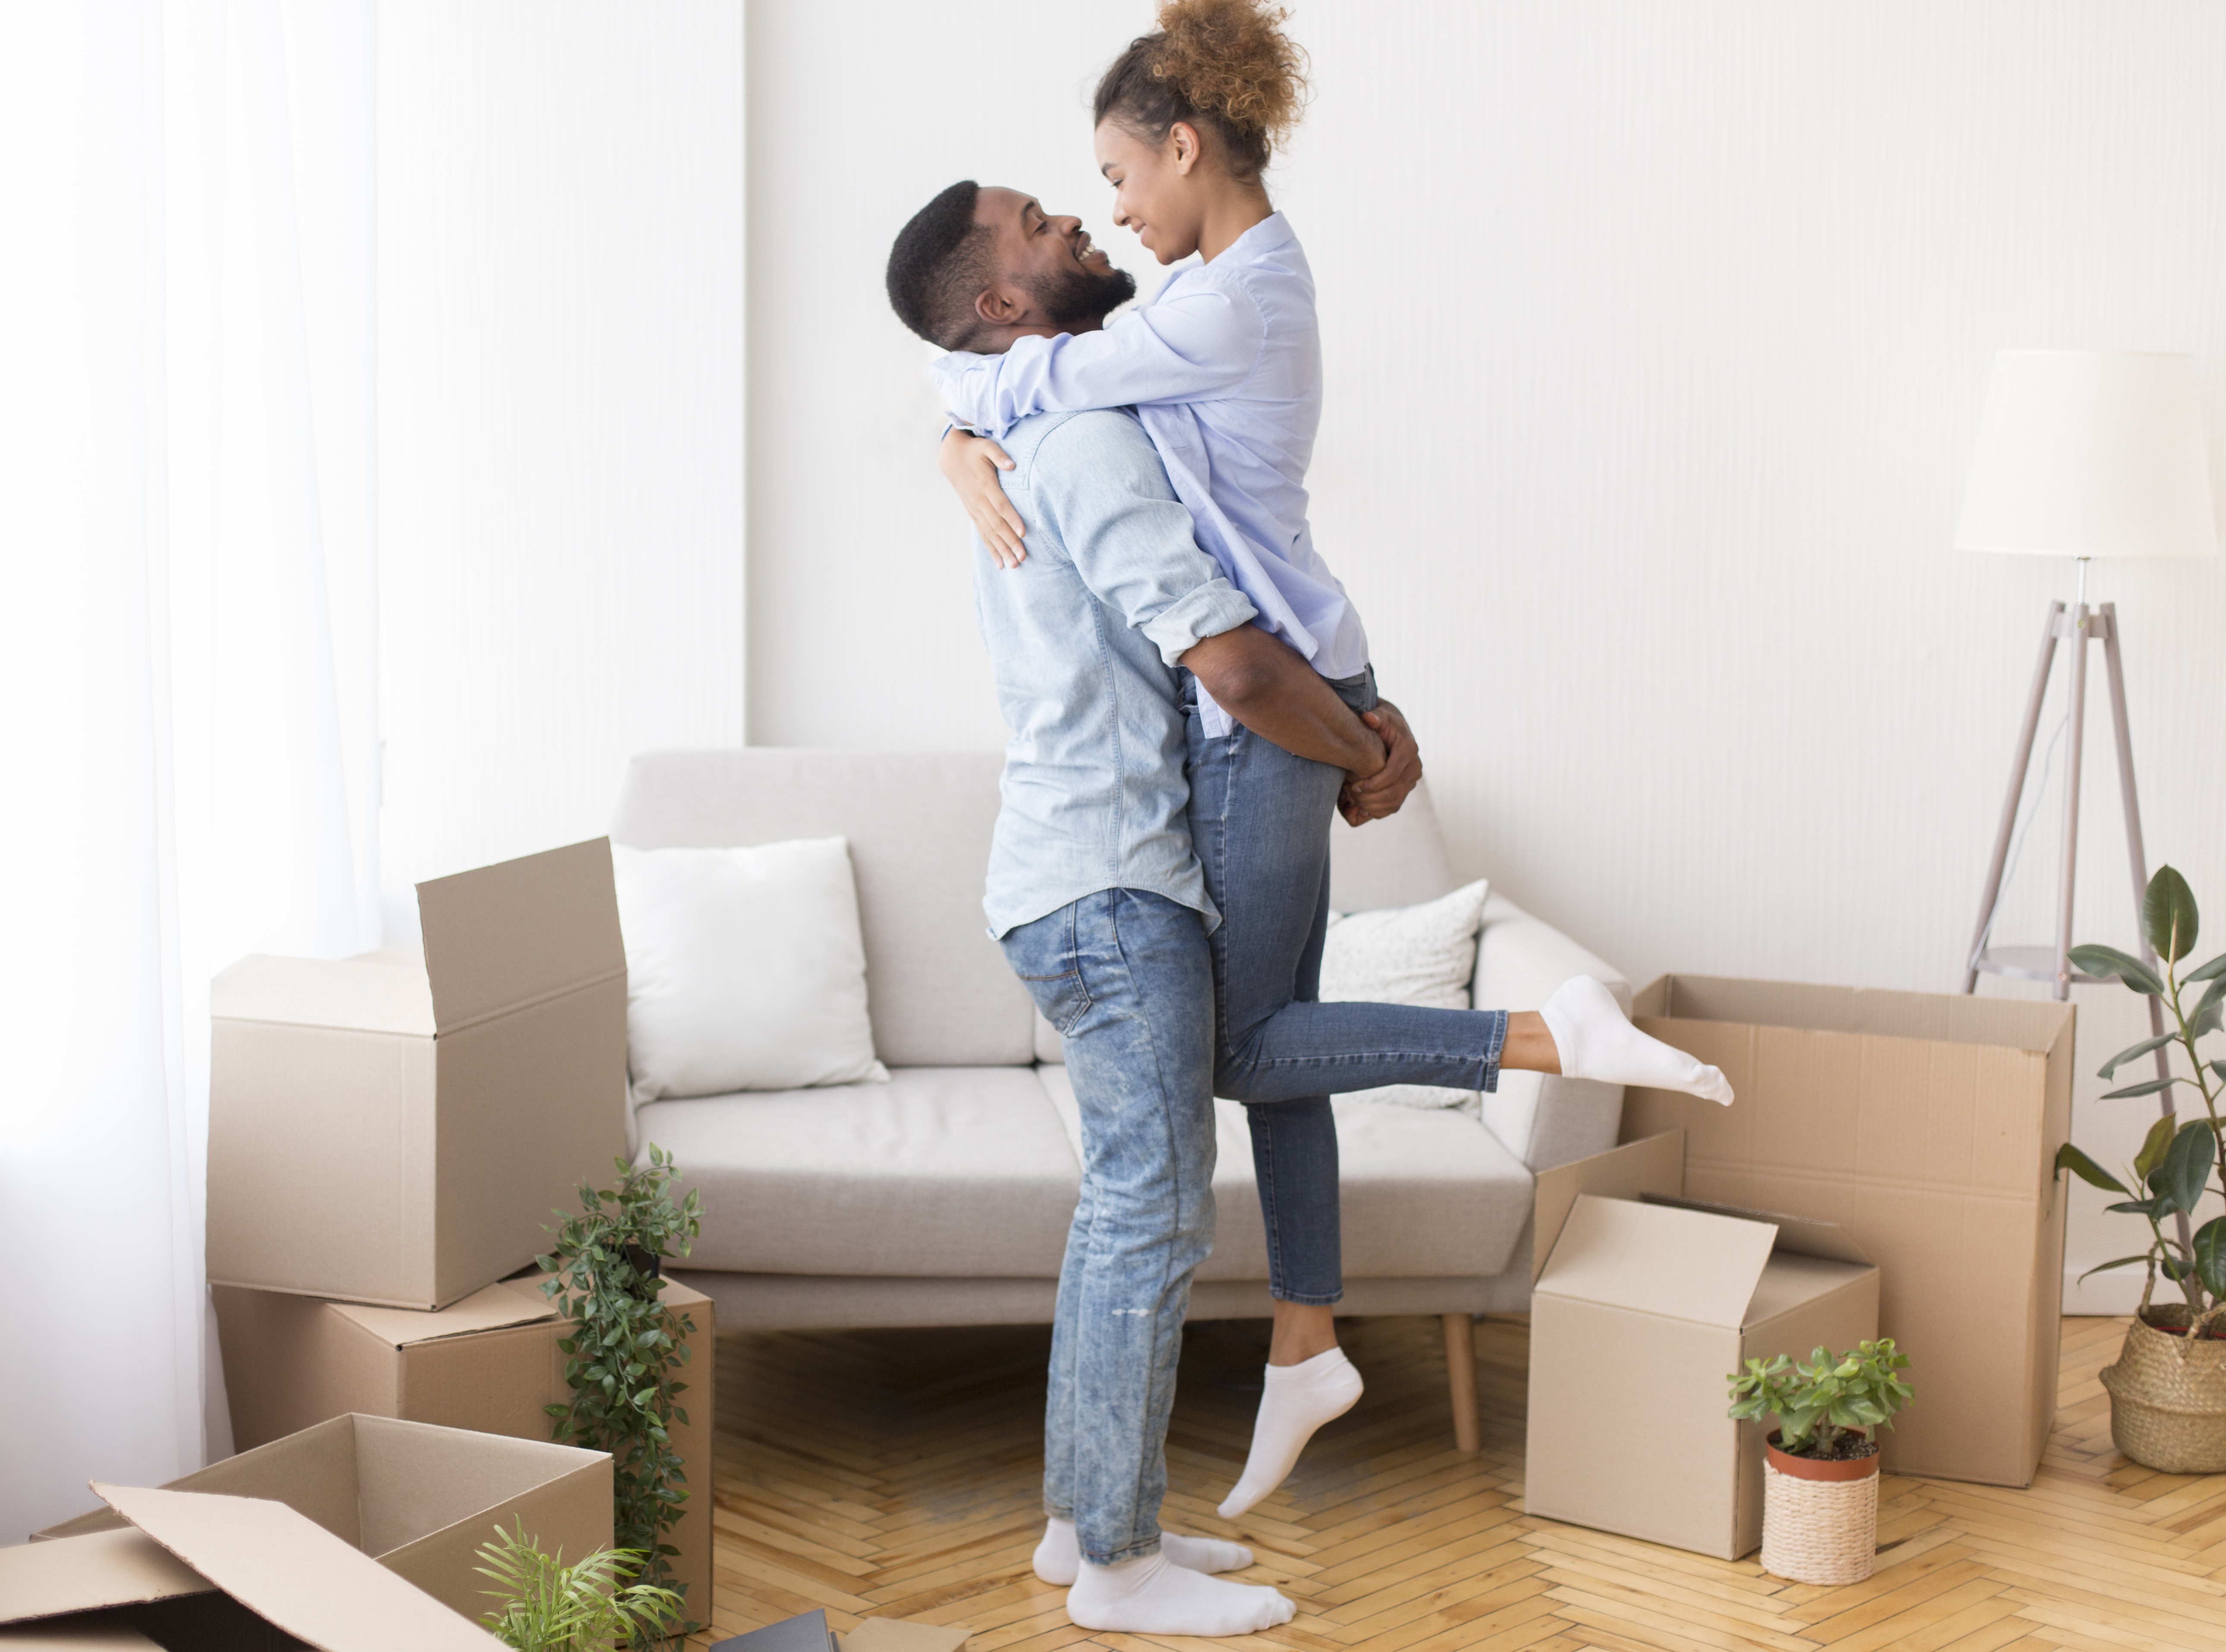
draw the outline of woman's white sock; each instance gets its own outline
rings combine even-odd
[[[1639,1087],[1679,1090],[1727,1105],[1733,1101],[1733,1090],[1720,1071],[1647,1035],[1632,1026],[1606,988],[1590,976],[1580,975],[1565,982],[1539,1011],[1556,1046],[1562,1076]]]
[[[1285,1480],[1314,1431],[1351,1408],[1363,1393],[1363,1381],[1340,1349],[1335,1347],[1293,1366],[1267,1366],[1263,1391],[1246,1465],[1237,1484],[1217,1512],[1231,1520],[1257,1504]]]
[[[1254,1563],[1253,1551],[1240,1543],[1162,1532],[1161,1550],[1173,1564],[1192,1571],[1209,1573],[1241,1570]],[[1070,1586],[1077,1580],[1082,1564],[1076,1527],[1072,1521],[1049,1516],[1045,1533],[1034,1554],[1034,1571],[1040,1580],[1059,1586]]]
[[[1296,1613],[1294,1604],[1273,1588],[1231,1583],[1175,1564],[1163,1552],[1106,1566],[1084,1565],[1067,1596],[1067,1613],[1074,1624],[1084,1630],[1145,1635],[1218,1636],[1251,1634],[1288,1622]]]

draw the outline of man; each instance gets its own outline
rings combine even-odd
[[[1034,415],[1014,426],[1004,443],[1014,464],[1002,483],[1029,526],[1027,561],[1007,573],[976,543],[976,611],[1011,735],[985,899],[992,931],[1040,1007],[1061,1034],[1083,1123],[1084,1172],[1058,1292],[1046,1412],[1046,1538],[1036,1563],[1047,1578],[1072,1566],[1069,1616],[1083,1629],[1142,1634],[1236,1635],[1288,1622],[1294,1609],[1282,1595],[1208,1575],[1250,1564],[1242,1546],[1161,1535],[1156,1515],[1165,1488],[1164,1439],[1192,1273],[1212,1249],[1215,985],[1207,935],[1219,919],[1186,829],[1186,729],[1178,667],[1191,673],[1237,722],[1288,753],[1346,772],[1349,818],[1390,812],[1415,782],[1410,741],[1401,759],[1297,653],[1251,624],[1256,609],[1192,541],[1191,519],[1133,415],[1096,411]],[[1046,218],[1027,196],[969,187],[941,195],[898,237],[887,272],[894,307],[923,337],[997,349],[1027,334],[1091,329],[1134,290],[1127,276],[1085,256],[1078,224]],[[1409,1068],[1371,1078],[1491,1089],[1499,1064],[1573,1072],[1541,1016],[1354,1006],[1356,1032],[1376,1011],[1442,1036],[1393,1045]],[[1295,1094],[1319,1088],[1320,1069],[1369,1045],[1294,1052]],[[1614,1024],[1596,1037],[1639,1039],[1609,1001]]]

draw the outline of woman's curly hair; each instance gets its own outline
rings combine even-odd
[[[1224,146],[1231,169],[1244,179],[1256,176],[1299,118],[1307,96],[1307,55],[1281,29],[1289,12],[1254,0],[1165,0],[1158,13],[1158,30],[1134,40],[1101,79],[1094,100],[1094,124],[1111,118],[1148,141],[1160,142],[1178,120],[1210,130]]]

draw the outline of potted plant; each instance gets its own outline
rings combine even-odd
[[[2221,1164],[2221,1100],[2226,1098],[2226,1061],[2203,1058],[2197,1045],[2226,1025],[2226,953],[2182,975],[2178,966],[2193,952],[2200,923],[2196,901],[2182,874],[2166,865],[2149,880],[2143,900],[2142,927],[2154,964],[2105,945],[2074,947],[2070,958],[2079,969],[2100,979],[2118,981],[2150,1002],[2167,1030],[2118,1052],[2098,1071],[2108,1080],[2125,1064],[2155,1054],[2160,1075],[2108,1092],[2103,1099],[2165,1096],[2163,1115],[2151,1128],[2125,1180],[2110,1174],[2069,1142],[2060,1149],[2055,1164],[2121,1198],[2109,1210],[2142,1215],[2153,1236],[2145,1252],[2106,1262],[2089,1273],[2140,1264],[2148,1272],[2139,1307],[2117,1362],[2099,1375],[2111,1398],[2112,1433],[2120,1451],[2135,1462],[2171,1473],[2226,1471],[2226,1217],[2192,1225],[2207,1190],[2226,1187]],[[2153,1297],[2159,1272],[2178,1288],[2180,1304],[2155,1304]],[[2191,1090],[2203,1115],[2182,1123],[2173,1102]],[[2184,1057],[2189,1073],[2171,1071],[2174,1050]]]
[[[1912,1391],[1898,1375],[1910,1363],[1888,1337],[1835,1356],[1819,1345],[1806,1363],[1781,1354],[1767,1361],[1750,1358],[1744,1371],[1729,1374],[1732,1419],[1745,1421],[1772,1414],[1779,1423],[1766,1441],[1762,1566],[1773,1575],[1804,1584],[1844,1584],[1868,1579],[1875,1566],[1879,1446],[1871,1430],[1891,1426],[1893,1414],[1911,1401]]]
[[[602,1652],[620,1636],[653,1641],[682,1611],[681,1597],[670,1590],[644,1582],[621,1583],[622,1576],[639,1571],[642,1554],[623,1550],[598,1550],[570,1566],[541,1551],[536,1540],[523,1534],[522,1522],[515,1532],[495,1526],[497,1541],[480,1547],[477,1571],[501,1586],[482,1592],[504,1603],[481,1618],[498,1641],[518,1652]]]
[[[618,1158],[619,1181],[612,1189],[581,1185],[582,1211],[561,1217],[551,1253],[536,1259],[550,1277],[540,1287],[572,1325],[560,1343],[573,1395],[569,1403],[550,1405],[555,1440],[612,1454],[614,1492],[614,1532],[629,1575],[675,1603],[663,1632],[676,1636],[703,1626],[679,1621],[686,1586],[674,1592],[669,1561],[679,1551],[665,1540],[688,1496],[686,1471],[671,1444],[670,1424],[689,1420],[675,1401],[688,1387],[676,1375],[690,1357],[693,1319],[663,1303],[662,1258],[686,1255],[700,1229],[699,1193],[692,1190],[676,1205],[669,1190],[675,1173],[671,1156],[652,1144],[642,1166]]]

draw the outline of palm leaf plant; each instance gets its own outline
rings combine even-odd
[[[2179,965],[2193,954],[2199,930],[2197,905],[2183,875],[2166,865],[2148,881],[2142,905],[2143,931],[2154,963],[2105,945],[2072,948],[2071,963],[2097,979],[2118,981],[2159,1010],[2169,1028],[2115,1054],[2098,1071],[2106,1081],[2128,1063],[2156,1054],[2163,1072],[2106,1093],[2103,1100],[2159,1096],[2165,1110],[2148,1133],[2125,1179],[2115,1177],[2070,1142],[2060,1149],[2055,1163],[2097,1187],[2121,1197],[2110,1211],[2140,1215],[2149,1225],[2152,1241],[2144,1252],[2102,1263],[2092,1273],[2139,1265],[2148,1268],[2140,1310],[2146,1321],[2159,1273],[2179,1288],[2187,1306],[2189,1338],[2203,1337],[2226,1313],[2226,1216],[2192,1226],[2203,1198],[2215,1185],[2226,1192],[2226,1172],[2222,1172],[2222,1101],[2226,1099],[2226,1060],[2204,1058],[2201,1040],[2226,1028],[2226,953],[2183,974]],[[2203,1115],[2182,1122],[2177,1104],[2192,1100]],[[2172,1054],[2183,1056],[2188,1073],[2170,1071]]]
[[[536,1540],[523,1534],[522,1521],[515,1531],[496,1525],[496,1539],[479,1549],[477,1571],[499,1586],[482,1592],[503,1603],[481,1618],[496,1638],[517,1652],[601,1652],[621,1636],[646,1645],[661,1637],[663,1627],[682,1611],[682,1598],[671,1590],[625,1578],[640,1570],[641,1554],[624,1550],[600,1549],[569,1566],[540,1549]]]

